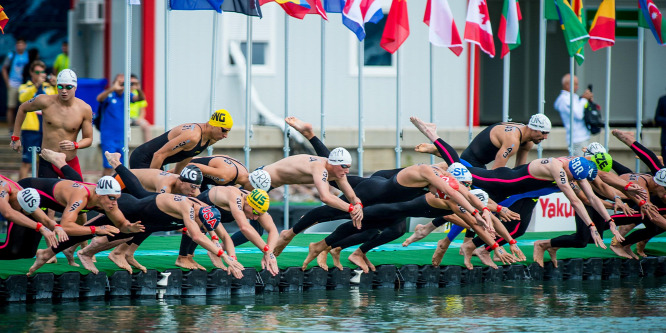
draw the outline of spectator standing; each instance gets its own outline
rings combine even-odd
[[[661,155],[662,157],[666,156],[666,95],[659,97],[658,103],[655,114],[655,123],[661,127]]]
[[[53,67],[53,74],[57,75],[60,71],[64,69],[68,69],[70,64],[69,60],[68,51],[69,51],[68,46],[68,41],[63,41],[61,47],[62,53],[57,56],[54,62]]]
[[[28,62],[26,66],[24,66],[22,73],[22,83],[26,82],[31,79],[30,68],[30,64],[37,60],[40,60],[40,53],[38,49],[36,48],[32,48],[27,51],[28,55]]]
[[[135,74],[131,74],[131,79],[130,83],[134,100],[131,101],[130,106],[130,112],[131,126],[140,126],[142,133],[144,143],[151,139],[150,131],[152,126],[145,118],[147,103],[144,92],[143,92],[140,81]]]
[[[6,117],[8,124],[10,135],[13,133],[15,112],[18,104],[18,90],[23,81],[23,70],[26,65],[28,65],[28,55],[26,51],[26,43],[25,39],[20,37],[16,41],[15,50],[8,53],[4,61],[2,68],[2,74],[4,82],[7,88],[7,110]]]
[[[23,144],[22,163],[19,172],[19,180],[27,177],[31,168],[32,154],[28,149],[30,147],[41,147],[42,139],[42,116],[41,111],[27,113],[21,127],[21,140]],[[55,87],[47,81],[46,66],[42,61],[36,60],[30,64],[29,68],[31,79],[19,87],[19,102],[23,103],[41,94],[54,95],[58,93]]]
[[[123,74],[117,74],[112,84],[97,96],[97,100],[101,105],[102,110],[100,124],[100,136],[103,165],[103,175],[111,175],[113,172],[113,168],[108,162],[104,156],[104,152],[117,153],[121,153],[121,163],[126,156],[123,151],[124,143],[124,90],[125,78]]]
[[[559,112],[566,130],[567,144],[573,143],[573,156],[582,156],[582,148],[587,147],[591,134],[584,121],[584,109],[588,102],[593,99],[593,93],[587,88],[581,97],[574,93],[573,100],[573,107],[571,107],[570,86],[570,74],[565,74],[562,79],[562,90],[554,104],[554,108]],[[573,121],[571,137],[569,132],[570,124],[570,115],[573,109]],[[578,79],[574,75],[574,92],[578,90]]]

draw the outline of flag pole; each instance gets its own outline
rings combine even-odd
[[[638,27],[638,74],[637,97],[636,122],[636,133],[635,137],[637,142],[641,143],[641,133],[643,102],[644,59],[644,29]],[[636,158],[635,163],[635,168],[636,172],[640,172],[640,160]]]
[[[474,96],[475,66],[475,44],[469,42],[470,46],[470,65],[469,84],[468,115],[468,142],[471,143],[472,141],[473,114],[474,106]]]
[[[284,118],[289,117],[289,86],[288,82],[289,76],[289,71],[288,67],[289,61],[288,53],[289,37],[289,17],[285,12],[284,33],[285,44],[284,51],[284,85],[285,89],[284,108]],[[290,228],[289,218],[289,186],[285,184],[283,197],[284,199],[283,225],[284,231]],[[289,148],[289,127],[285,122],[283,136],[283,157],[285,158],[289,156],[290,149]]]
[[[430,108],[429,121],[434,124],[434,102],[433,98],[434,94],[434,87],[433,64],[433,60],[434,56],[433,47],[431,43],[429,43],[429,65],[430,69],[429,73],[430,87],[429,95],[430,103]],[[435,164],[435,157],[431,153],[430,158],[430,164]]]
[[[574,114],[573,110],[574,106],[574,89],[575,85],[574,68],[574,57],[570,55],[570,117],[569,121],[570,121],[568,130],[569,134],[569,156],[574,156],[573,145],[573,130]]]
[[[358,154],[358,174],[361,178],[363,175],[363,151],[364,153],[363,144],[364,140],[363,123],[363,99],[362,90],[363,78],[364,56],[364,41],[360,41],[358,45],[358,111],[358,146],[357,150]]]
[[[250,138],[251,116],[251,100],[252,74],[251,70],[252,66],[252,21],[251,16],[247,16],[246,46],[246,75],[245,108],[245,141],[243,149],[244,150],[245,164],[249,169],[250,166]]]
[[[169,120],[170,115],[168,109],[169,109],[168,96],[168,80],[169,74],[168,65],[169,35],[170,37],[169,30],[170,2],[166,0],[165,5],[165,32],[164,39],[165,37],[164,48],[164,130],[166,133],[169,129]]]
[[[608,143],[609,143],[609,139],[610,129],[609,125],[610,109],[611,82],[611,47],[607,47],[607,53],[606,76],[606,85],[605,108],[605,118],[604,141],[604,147],[609,151],[610,151]]]
[[[131,132],[130,129],[130,119],[129,108],[131,91],[130,90],[130,84],[125,84],[124,87],[123,105],[124,111],[123,119],[124,124],[123,128],[124,134],[123,159],[123,163],[125,167],[129,167],[129,144]],[[131,67],[131,52],[132,30],[132,6],[129,0],[126,3],[125,32],[126,32],[125,45],[125,79],[126,83],[130,83]]]
[[[509,99],[510,77],[510,58],[511,54],[510,52],[504,57],[503,80],[503,96],[502,121],[507,122],[509,118]]]
[[[321,65],[320,86],[320,108],[321,116],[320,114],[321,141],[325,143],[325,135],[326,137],[325,128],[325,21],[321,19],[321,48],[320,55],[321,59],[320,61]]]
[[[540,0],[539,36],[539,55],[538,74],[539,78],[538,87],[538,110],[539,114],[544,114],[545,96],[545,74],[546,42],[547,37],[546,32],[545,4],[545,0]],[[538,158],[542,158],[543,150],[542,144],[540,142],[537,148]]]
[[[222,14],[215,11],[213,11],[213,39],[212,43],[211,72],[211,78],[210,101],[210,114],[214,113],[215,109],[216,102],[215,97],[216,88],[217,68],[217,46],[219,19],[219,15]],[[213,149],[212,145],[207,148],[207,152],[208,156],[213,155]]]
[[[396,168],[401,168],[401,153],[400,138],[401,128],[400,124],[401,112],[401,83],[400,79],[401,75],[400,58],[400,51],[396,49],[396,130],[395,137],[396,135],[395,158],[396,158],[395,163]]]

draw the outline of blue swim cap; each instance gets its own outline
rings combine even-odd
[[[582,157],[577,157],[569,162],[568,167],[573,176],[573,180],[589,179],[593,180],[596,176],[596,172],[592,174],[593,170],[596,171],[596,166],[586,159]]]
[[[198,215],[204,227],[209,231],[213,231],[219,224],[221,220],[221,214],[218,209],[212,206],[203,206],[199,211]]]

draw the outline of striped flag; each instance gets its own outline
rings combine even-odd
[[[521,44],[519,28],[519,22],[522,18],[520,8],[517,0],[505,0],[504,3],[499,27],[498,36],[502,44],[501,59],[512,50],[516,48]]]
[[[428,0],[426,6],[424,17],[424,23],[429,26],[429,40],[434,46],[447,47],[458,57],[463,51],[463,45],[447,0]]]
[[[615,40],[615,0],[603,0],[599,7],[591,26],[589,33],[590,37],[589,42],[590,46],[593,51],[606,47],[614,46]]]
[[[366,37],[364,24],[369,22],[372,23],[377,23],[383,18],[383,14],[379,0],[347,0],[342,12],[342,18],[343,24],[356,34],[357,38],[361,41]]]
[[[655,37],[659,45],[666,45],[666,41],[663,39],[666,34],[666,21],[657,7],[652,0],[638,0],[639,6],[642,15],[639,15],[639,26],[650,29]]]

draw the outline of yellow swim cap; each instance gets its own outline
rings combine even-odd
[[[213,126],[216,127],[222,127],[226,128],[231,129],[233,125],[233,120],[231,116],[227,110],[221,109],[216,111],[212,114],[210,119],[208,123]]]
[[[268,209],[270,204],[270,200],[266,191],[259,189],[255,189],[249,193],[246,198],[248,204],[257,212],[261,214],[265,213]]]

